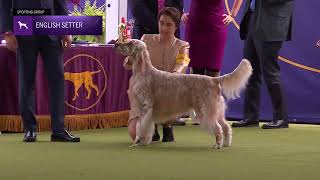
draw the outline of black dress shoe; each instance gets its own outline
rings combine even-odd
[[[174,140],[173,130],[172,126],[170,127],[163,127],[163,137],[162,142],[173,142]]]
[[[242,121],[232,123],[231,127],[232,126],[233,127],[259,127],[259,121],[255,120],[251,120],[245,119],[244,120],[240,120]]]
[[[275,120],[277,121],[273,121],[266,124],[262,125],[262,129],[274,129],[285,128],[289,128],[289,124],[287,120]]]
[[[63,132],[59,133],[53,133],[51,136],[51,141],[54,142],[80,142],[80,138],[78,137],[76,137],[70,134],[68,131],[64,130]]]
[[[36,142],[37,140],[37,134],[36,133],[32,131],[27,131],[29,132],[25,133],[23,140],[23,142]]]
[[[159,141],[160,140],[160,136],[157,129],[157,125],[155,125],[155,131],[153,137],[152,136],[152,141]]]

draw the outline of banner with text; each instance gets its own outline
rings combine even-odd
[[[13,16],[13,31],[15,35],[22,35],[26,36],[31,35],[102,35],[102,16]]]

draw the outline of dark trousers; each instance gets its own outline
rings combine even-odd
[[[253,68],[253,73],[249,80],[245,93],[244,110],[244,119],[247,119],[251,121],[259,121],[260,97],[260,89],[262,81],[262,76],[267,86],[268,92],[270,96],[273,108],[273,120],[287,120],[287,110],[282,91],[280,79],[280,67],[278,63],[278,55],[280,50],[282,46],[282,41],[273,41],[269,42],[261,40],[252,33],[250,31],[254,20],[252,19],[253,15],[252,13],[249,25],[249,31],[246,39],[244,45],[244,57],[250,61]]]
[[[30,36],[28,37],[17,37],[18,41],[17,60],[19,76],[19,106],[25,132],[26,131],[36,131],[37,127],[37,122],[34,113],[34,100],[35,78],[37,66],[37,57],[39,52],[43,60],[49,89],[49,97],[51,116],[51,122],[52,132],[56,133],[64,131],[64,77],[63,54],[63,50],[60,42],[60,38],[56,37],[40,36],[36,37]]]

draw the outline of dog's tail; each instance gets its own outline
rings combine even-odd
[[[90,72],[91,75],[99,73],[101,70],[96,71]]]
[[[250,63],[247,59],[243,59],[236,69],[232,72],[219,77],[218,79],[219,79],[222,89],[223,94],[224,94],[227,99],[235,99],[239,97],[241,91],[245,88],[248,81],[252,73],[252,67]]]

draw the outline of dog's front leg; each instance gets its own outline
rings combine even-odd
[[[140,118],[137,123],[136,126],[136,135],[135,139],[133,143],[130,147],[134,147],[139,145],[141,141],[141,129],[140,131],[141,127],[141,118]]]
[[[136,147],[136,146],[140,145],[141,139],[141,137],[137,136],[136,137],[134,143],[128,147]]]
[[[152,108],[148,108],[147,112],[143,114],[139,122],[137,122],[136,129],[136,137],[134,142],[132,146],[143,145],[147,145],[151,143],[154,129],[154,123],[151,118],[152,116]]]

